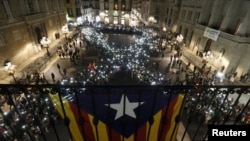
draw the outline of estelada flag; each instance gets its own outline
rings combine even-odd
[[[181,107],[183,100],[183,94],[176,94],[168,93],[156,88],[148,87],[150,88],[142,88],[138,89],[134,88],[130,89],[126,88],[113,88],[109,89],[105,88],[95,88],[90,90],[86,89],[79,89],[74,92],[66,89],[61,94],[66,115],[70,120],[70,127],[73,138],[76,141],[167,141],[176,140],[176,135],[178,128],[178,123],[175,119],[179,116]],[[59,101],[59,95],[50,95],[53,102],[61,116],[64,117],[61,104]],[[79,122],[80,118],[82,122]]]

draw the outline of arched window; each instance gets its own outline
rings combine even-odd
[[[40,43],[40,39],[41,40],[43,35],[42,34],[41,30],[38,26],[37,28],[36,26],[35,31],[37,38],[37,42]]]
[[[179,28],[179,32],[181,35],[182,31],[182,26],[180,26]]]
[[[210,39],[209,39],[206,44],[205,49],[204,47],[204,52],[206,52],[211,51],[210,47],[211,47],[212,40]]]
[[[37,0],[24,0],[25,2],[26,9],[28,10],[28,13],[36,13],[40,10],[38,10],[38,5]]]

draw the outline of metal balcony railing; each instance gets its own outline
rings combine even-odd
[[[129,86],[125,85],[120,86],[108,85],[90,85],[86,86],[80,85],[22,85],[2,84],[0,87],[0,102],[1,106],[0,111],[0,140],[7,141],[16,139],[19,140],[30,140],[34,141],[41,140],[47,141],[54,140],[62,141],[70,139],[76,141],[95,141],[104,140],[113,141],[129,139],[137,141],[170,140],[176,140],[178,135],[178,140],[184,140],[188,138],[193,141],[200,140],[206,140],[207,136],[207,125],[244,125],[249,124],[250,118],[250,104],[249,86],[171,86],[167,85],[161,86],[133,85]],[[185,128],[179,128],[181,124]],[[177,131],[182,130],[182,132]]]

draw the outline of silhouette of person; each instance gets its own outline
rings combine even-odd
[[[52,71],[51,76],[53,81],[55,82],[55,75]]]
[[[67,70],[66,72],[66,70],[64,67],[63,72],[66,77]]]
[[[60,66],[57,62],[57,67],[60,72]]]

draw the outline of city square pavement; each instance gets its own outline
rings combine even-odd
[[[46,49],[43,49],[41,50],[37,53],[32,56],[21,64],[17,64],[17,67],[16,65],[14,76],[11,76],[6,73],[8,72],[1,72],[0,79],[0,84],[11,84],[16,83],[15,80],[18,82],[19,80],[21,84],[26,78],[29,73],[39,72],[40,73],[44,71],[44,69],[45,69],[55,61],[56,56],[55,54],[58,46],[63,45],[66,41],[67,40],[63,37],[57,40],[56,40],[50,44],[50,48],[48,49],[51,55],[49,57],[47,54]],[[72,35],[75,34],[75,31],[71,31],[68,33],[68,37],[74,36]]]
[[[27,75],[37,72],[40,74],[44,74],[45,78],[47,79],[49,83],[56,83],[51,79],[51,75],[52,71],[55,74],[56,80],[61,80],[64,76],[62,70],[65,69],[67,70],[67,76],[74,75],[71,73],[75,73],[77,69],[85,66],[77,66],[84,64],[78,61],[74,64],[70,62],[69,58],[60,58],[56,53],[57,47],[62,45],[66,42],[65,38],[61,38],[51,43],[49,51],[52,55],[49,57],[46,52],[46,49],[42,49],[42,50],[25,61],[21,64],[17,65],[14,76],[9,76],[6,71],[6,75],[0,75],[0,84],[6,84],[15,83],[15,79],[16,80],[21,83],[26,83]],[[180,68],[172,65],[170,60],[170,56],[176,54],[175,50],[171,50],[168,47],[164,52],[164,57],[159,56],[152,59],[159,63],[159,71],[166,75],[166,79],[170,79],[170,80],[174,85],[177,77],[181,81],[185,79],[184,73],[180,73]],[[203,59],[195,54],[189,47],[184,47],[184,45],[181,49],[182,54],[181,58],[183,66],[188,65],[186,64],[191,63],[188,71],[193,72],[193,66],[201,66]],[[239,78],[236,78],[234,82],[232,82],[226,79],[222,82],[216,84],[218,85],[250,85],[250,81],[244,82],[239,81]],[[93,60],[97,59],[95,57],[96,53],[91,54],[90,58],[85,58],[85,60],[79,60],[86,63],[89,61],[87,59]],[[212,70],[220,70],[212,63],[216,61],[208,61],[207,66],[211,66]],[[86,55],[85,46],[80,47],[81,51],[81,55]],[[71,31],[68,35],[68,37],[72,36],[77,32]],[[60,71],[56,66],[58,63],[61,67]]]

